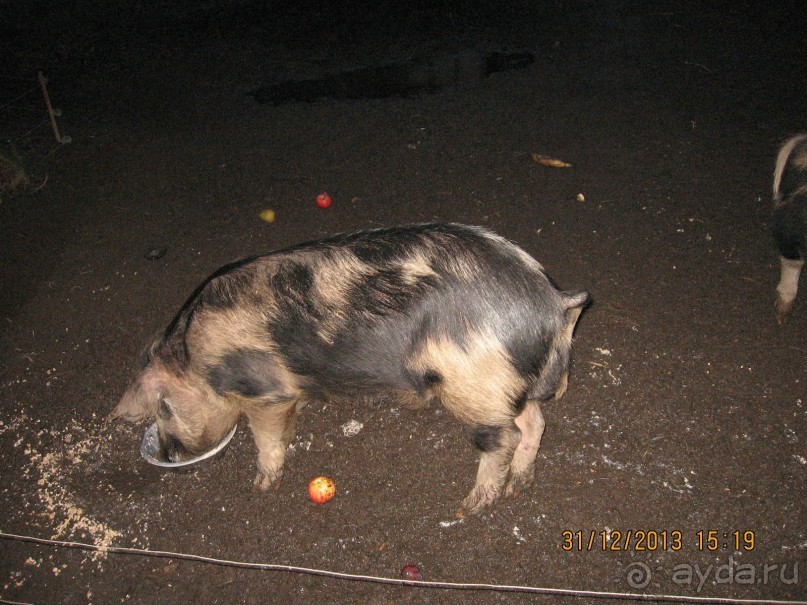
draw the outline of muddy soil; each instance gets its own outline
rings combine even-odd
[[[426,581],[624,593],[768,599],[807,599],[807,297],[801,296],[789,325],[778,327],[772,311],[779,264],[769,233],[771,169],[779,142],[807,126],[803,8],[669,1],[650,4],[566,2],[356,4],[182,3],[3,4],[5,73],[30,77],[43,68],[69,144],[51,154],[23,153],[30,186],[0,194],[0,531],[0,601],[31,603],[604,603],[586,596],[534,595],[496,589],[417,587],[150,555],[148,550],[395,579],[406,564],[418,564]],[[478,518],[457,521],[453,513],[473,481],[478,456],[457,423],[436,407],[416,413],[386,405],[318,404],[306,408],[292,442],[282,484],[269,494],[250,493],[256,450],[244,422],[223,457],[179,474],[149,467],[137,452],[145,427],[102,422],[138,368],[139,354],[204,277],[231,260],[351,229],[433,220],[484,225],[517,242],[542,262],[562,288],[588,288],[595,302],[578,323],[570,388],[563,399],[545,403],[546,428],[534,489]],[[256,103],[251,91],[289,79],[326,78],[341,71],[466,52],[533,52],[534,64],[426,94],[268,106]],[[323,473],[336,479],[337,496],[321,507],[307,500],[308,480]],[[10,539],[8,534],[89,544],[101,551]],[[565,160],[571,169],[538,165],[534,153]],[[5,114],[1,134],[30,118]],[[314,204],[323,190],[335,200],[328,210]],[[143,256],[156,246],[167,250],[157,261]],[[363,425],[353,437],[342,428],[352,420]],[[267,208],[276,212],[271,224],[257,217]],[[127,555],[109,547],[141,549]]]

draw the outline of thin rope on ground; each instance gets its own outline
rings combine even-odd
[[[418,587],[430,589],[443,589],[473,591],[514,592],[562,596],[643,601],[729,605],[807,605],[807,601],[756,599],[739,599],[678,595],[646,594],[577,590],[571,589],[476,583],[460,583],[411,580],[340,572],[289,565],[243,562],[183,553],[126,547],[100,546],[71,541],[55,540],[0,532],[0,539],[11,540],[58,547],[92,551],[100,553],[176,559],[222,566],[267,571],[277,571],[321,576],[336,579],[370,583]]]
[[[33,88],[15,97],[0,104],[0,109],[4,109],[8,108],[15,109],[22,109],[28,111],[32,111],[31,109],[19,106],[13,106],[12,104],[16,102],[25,97],[37,92],[38,88]]]
[[[31,138],[34,132],[38,130],[47,124],[47,118],[43,118],[40,122],[31,128],[26,132],[22,133],[18,135],[13,139],[9,138],[9,140],[16,141]]]
[[[0,73],[0,79],[4,79],[24,81],[37,82],[36,78],[29,77],[17,76],[9,74]]]

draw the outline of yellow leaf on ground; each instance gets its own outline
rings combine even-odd
[[[572,164],[566,162],[559,159],[554,158],[536,153],[532,153],[532,159],[538,164],[550,167],[557,168],[571,168]]]

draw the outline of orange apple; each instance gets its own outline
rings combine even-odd
[[[310,500],[318,504],[323,504],[333,498],[336,492],[335,482],[330,478],[326,476],[320,476],[311,480],[309,484],[308,491]]]

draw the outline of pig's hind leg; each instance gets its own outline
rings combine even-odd
[[[505,491],[505,496],[515,496],[532,485],[534,478],[536,456],[540,446],[545,426],[545,422],[539,404],[536,400],[528,400],[523,409],[514,421],[520,432],[521,437],[510,464],[510,472]]]
[[[798,290],[799,277],[805,262],[803,259],[789,259],[781,256],[781,275],[780,280],[776,289],[777,296],[776,307],[776,316],[778,324],[784,324],[793,310]]]
[[[486,329],[471,332],[457,337],[456,342],[446,336],[428,338],[415,349],[410,362],[411,373],[420,379],[415,381],[416,391],[431,394],[456,418],[464,425],[481,456],[474,486],[461,504],[457,516],[475,515],[494,503],[502,495],[509,474],[514,453],[522,438],[520,429],[514,420],[519,410],[517,403],[529,385],[525,379],[516,369],[506,348],[492,331]]]
[[[521,434],[515,423],[511,422],[509,426],[494,427],[490,426],[479,427],[472,431],[472,438],[476,447],[482,452],[474,486],[461,504],[461,508],[457,513],[458,518],[468,515],[477,515],[485,508],[494,504],[502,493],[509,474],[514,453],[521,440]]]

